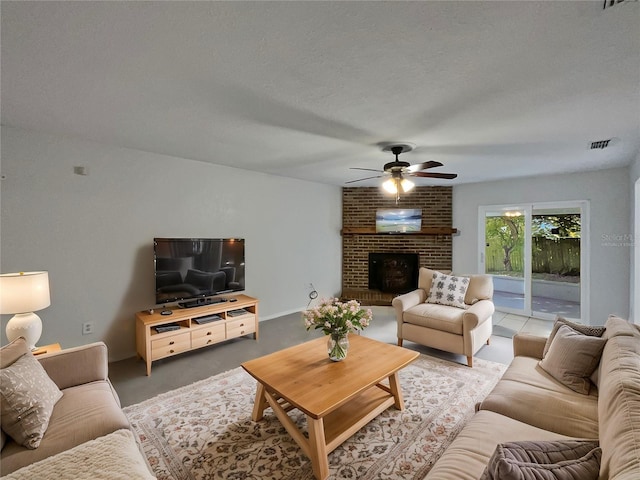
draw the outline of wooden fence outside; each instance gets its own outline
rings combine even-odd
[[[544,237],[532,237],[532,272],[565,275],[580,275],[580,238],[551,239]],[[493,241],[486,249],[486,259],[487,273],[504,272],[504,253],[502,247],[497,241]],[[524,258],[523,251],[524,247],[521,243],[512,250],[510,257],[513,272],[524,272]]]

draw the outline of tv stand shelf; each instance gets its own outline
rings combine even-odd
[[[157,360],[218,343],[230,339],[252,334],[254,339],[258,340],[258,300],[245,295],[226,296],[226,300],[235,299],[235,301],[226,301],[188,308],[173,307],[161,309],[173,311],[171,315],[162,315],[159,310],[151,313],[147,310],[136,313],[136,346],[138,356],[146,361],[146,374],[150,377],[152,361]],[[158,333],[154,328],[176,324],[179,329]],[[198,323],[197,319],[203,319],[203,323]],[[216,314],[220,319],[215,318]]]

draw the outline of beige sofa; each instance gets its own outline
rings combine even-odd
[[[577,393],[555,379],[539,366],[539,361],[542,357],[546,339],[527,335],[517,335],[514,339],[514,360],[495,388],[479,406],[477,412],[436,463],[426,478],[441,480],[475,480],[481,477],[498,444],[509,442],[591,439],[598,441],[601,451],[599,480],[640,480],[640,331],[638,327],[612,315],[606,322],[603,336],[606,340],[598,368],[592,378],[597,382],[588,395]]]
[[[0,455],[0,471],[3,476],[11,474],[9,478],[74,478],[77,474],[60,467],[60,463],[71,466],[74,458],[79,459],[85,478],[153,478],[132,434],[128,420],[121,409],[119,399],[108,378],[108,363],[107,348],[104,343],[100,342],[80,347],[67,349],[36,357],[49,377],[62,392],[61,398],[55,403],[45,432],[38,447],[33,450],[17,443],[3,431]],[[16,362],[11,352],[3,348],[2,360],[3,369]],[[127,470],[127,476],[119,477],[114,474],[116,467]],[[102,452],[98,459],[86,453],[93,449]],[[96,471],[86,475],[91,462],[96,462]],[[43,477],[43,471],[53,472]]]
[[[427,302],[432,285],[433,274],[441,273],[423,267],[419,269],[418,289],[394,298],[392,304],[396,311],[398,345],[402,347],[403,339],[452,353],[466,355],[468,366],[473,367],[473,356],[484,344],[488,344],[492,333],[492,316],[495,310],[492,300],[493,294],[493,283],[491,277],[486,275],[465,275],[469,280],[462,308],[454,306]]]

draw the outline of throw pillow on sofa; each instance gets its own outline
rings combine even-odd
[[[469,283],[469,278],[444,274],[439,272],[434,272],[430,289],[425,303],[432,303],[453,306],[460,308],[468,308],[464,301]]]
[[[480,480],[527,480],[531,479],[546,480],[597,480],[599,476],[601,452],[597,442],[589,441],[569,440],[565,441],[527,441],[498,444]]]
[[[581,334],[566,325],[561,325],[558,330],[546,356],[539,362],[539,366],[557,380],[578,393],[588,395],[592,384],[590,377],[598,364],[607,339]]]
[[[550,334],[547,339],[543,352],[543,357],[546,355],[555,337],[560,326],[565,325],[582,334],[585,335],[597,337],[602,337],[605,331],[605,326],[591,326],[572,322],[562,317],[557,317]]]
[[[19,337],[14,340],[8,344],[0,348],[0,370],[8,367],[21,357],[26,354],[30,351],[26,343],[26,341],[23,337]]]
[[[3,348],[3,367],[0,371],[0,422],[3,431],[18,443],[33,450],[38,447],[47,428],[54,406],[63,394],[49,377],[38,361],[24,345],[24,353],[13,362],[5,367],[5,360],[20,351],[20,340],[24,343],[24,339],[21,338]]]

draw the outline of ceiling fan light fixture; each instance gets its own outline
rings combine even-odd
[[[390,152],[395,156],[395,160],[384,165],[383,170],[379,170],[368,168],[359,168],[353,167],[353,169],[360,170],[373,171],[380,174],[378,175],[346,182],[347,184],[375,178],[380,178],[384,176],[391,176],[380,185],[384,191],[395,196],[396,204],[398,204],[401,193],[408,193],[416,187],[415,183],[405,177],[421,177],[445,179],[453,179],[457,177],[457,174],[445,173],[426,173],[423,171],[431,168],[444,166],[442,163],[435,161],[428,161],[412,165],[408,162],[398,160],[401,153],[412,151],[415,145],[410,144],[402,144],[384,143],[382,150],[386,152]]]
[[[395,178],[389,178],[389,179],[384,182],[383,182],[382,186],[385,191],[391,194],[396,194],[398,191]]]
[[[406,193],[410,191],[415,187],[415,183],[405,178],[403,178],[400,183],[403,192]]]

